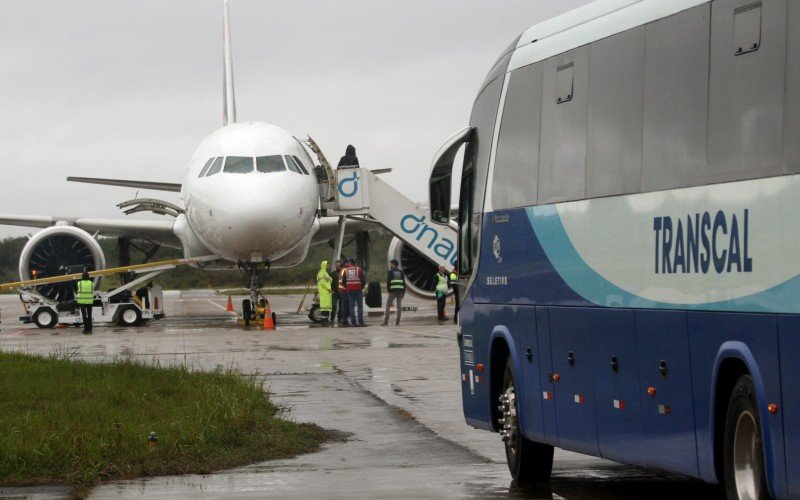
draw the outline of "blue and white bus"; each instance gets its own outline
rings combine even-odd
[[[431,218],[448,223],[452,167],[458,148],[466,143],[458,204],[460,292],[459,333],[464,414],[471,426],[501,433],[513,478],[540,481],[550,476],[554,446],[618,461],[673,472],[726,486],[730,498],[800,498],[800,400],[793,393],[800,384],[800,272],[800,0],[602,0],[526,30],[500,57],[487,77],[474,104],[469,127],[452,137],[436,156],[430,180]]]

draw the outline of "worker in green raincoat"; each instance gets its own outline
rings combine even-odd
[[[332,307],[332,279],[327,270],[328,261],[322,260],[320,270],[317,275],[317,282],[320,307],[324,323],[329,323],[329,318]]]

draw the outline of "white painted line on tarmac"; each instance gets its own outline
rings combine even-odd
[[[224,311],[225,311],[231,316],[237,319],[239,315],[234,311],[227,311],[227,307],[222,305],[215,302],[211,299],[204,299],[208,302],[217,307],[218,307]]]

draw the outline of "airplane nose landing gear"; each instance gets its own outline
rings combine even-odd
[[[269,261],[254,262],[240,261],[236,262],[240,273],[245,283],[245,287],[250,290],[250,299],[243,300],[243,317],[245,325],[249,325],[251,320],[256,319],[257,307],[260,297],[263,297],[261,293],[261,282],[269,270],[271,265]]]

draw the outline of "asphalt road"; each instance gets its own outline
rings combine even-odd
[[[545,486],[525,489],[516,487],[510,480],[500,439],[496,434],[472,429],[464,423],[460,398],[460,376],[454,326],[437,324],[433,304],[411,299],[403,304],[420,306],[418,312],[405,312],[401,327],[379,327],[382,317],[367,317],[368,328],[312,328],[304,315],[295,315],[300,296],[277,296],[270,299],[280,318],[276,332],[236,326],[232,315],[224,310],[227,298],[203,291],[166,294],[165,303],[167,318],[141,327],[97,326],[91,336],[82,335],[79,328],[41,330],[16,320],[23,310],[15,296],[0,296],[0,349],[45,354],[60,353],[100,362],[123,359],[180,364],[204,371],[229,366],[263,376],[275,400],[287,408],[287,416],[301,422],[315,422],[338,437],[319,452],[286,460],[266,462],[204,476],[188,475],[115,482],[94,488],[91,498],[187,498],[475,498],[498,497],[549,499],[672,499],[684,496],[723,498],[718,489],[690,479],[647,471],[557,449],[552,480]],[[67,494],[65,487],[0,489],[0,497],[57,498]]]

